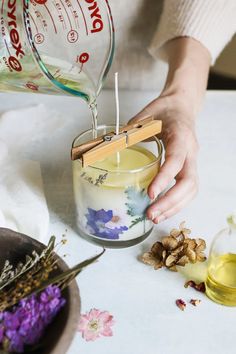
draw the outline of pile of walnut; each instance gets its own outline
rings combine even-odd
[[[184,266],[188,263],[194,263],[198,261],[202,262],[206,260],[206,258],[203,251],[205,250],[206,244],[204,240],[199,238],[195,239],[188,238],[192,230],[185,228],[185,222],[182,222],[179,227],[179,229],[173,229],[170,233],[170,235],[162,238],[161,242],[156,242],[152,247],[150,251],[145,253],[141,256],[141,261],[154,267],[154,269],[159,269],[165,267],[173,271],[177,271],[177,266]]]

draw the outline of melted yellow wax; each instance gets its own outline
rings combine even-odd
[[[107,170],[112,171],[133,170],[142,168],[148,165],[153,162],[155,162],[156,158],[154,154],[148,150],[142,147],[138,146],[134,146],[125,149],[119,152],[120,160],[118,164],[117,159],[117,153],[107,157],[106,159],[99,161],[93,164],[93,168],[94,167]]]
[[[102,186],[103,187],[114,187],[123,188],[129,185],[135,185],[140,188],[147,188],[147,187],[153,179],[157,173],[159,168],[159,160],[157,164],[157,159],[155,155],[151,152],[143,147],[137,146],[133,146],[123,150],[119,152],[119,161],[116,153],[104,159],[93,164],[92,167],[101,170],[105,170],[108,172],[107,177]],[[93,172],[91,167],[88,167],[90,176]]]

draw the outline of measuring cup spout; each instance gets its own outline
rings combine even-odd
[[[61,95],[65,94],[78,96],[84,99],[89,103],[93,102],[99,93],[112,61],[114,49],[114,29],[108,0],[86,0],[82,1],[62,0],[58,2],[43,0],[25,0],[20,2],[12,1],[1,1],[0,11],[1,15],[0,60],[0,91],[13,91],[32,92]]]

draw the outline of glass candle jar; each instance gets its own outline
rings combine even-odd
[[[162,143],[154,136],[152,141],[143,142],[127,148],[119,153],[119,157],[115,154],[95,163],[91,166],[83,168],[80,160],[73,161],[73,175],[74,193],[77,216],[77,225],[79,234],[89,240],[106,247],[124,247],[131,246],[140,242],[146,238],[151,232],[154,224],[146,218],[146,210],[152,202],[147,195],[147,188],[158,172],[160,168],[162,156]],[[92,130],[88,130],[77,137],[73,143],[73,148],[94,138]],[[100,136],[115,130],[115,126],[99,126],[97,132],[99,137]]]

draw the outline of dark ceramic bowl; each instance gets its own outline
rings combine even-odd
[[[75,334],[79,318],[81,305],[79,291],[76,281],[73,281],[68,288],[63,291],[63,296],[66,300],[66,304],[52,323],[52,324],[48,326],[46,332],[43,337],[40,344],[40,348],[31,353],[38,354],[66,354],[69,347]],[[26,255],[31,254],[33,250],[40,252],[45,248],[45,245],[23,234],[18,233],[8,229],[0,228],[0,269],[2,269],[7,258],[14,265],[20,261],[24,261]],[[66,264],[59,256],[55,255],[58,260],[58,271],[63,270],[63,271],[69,269]]]

